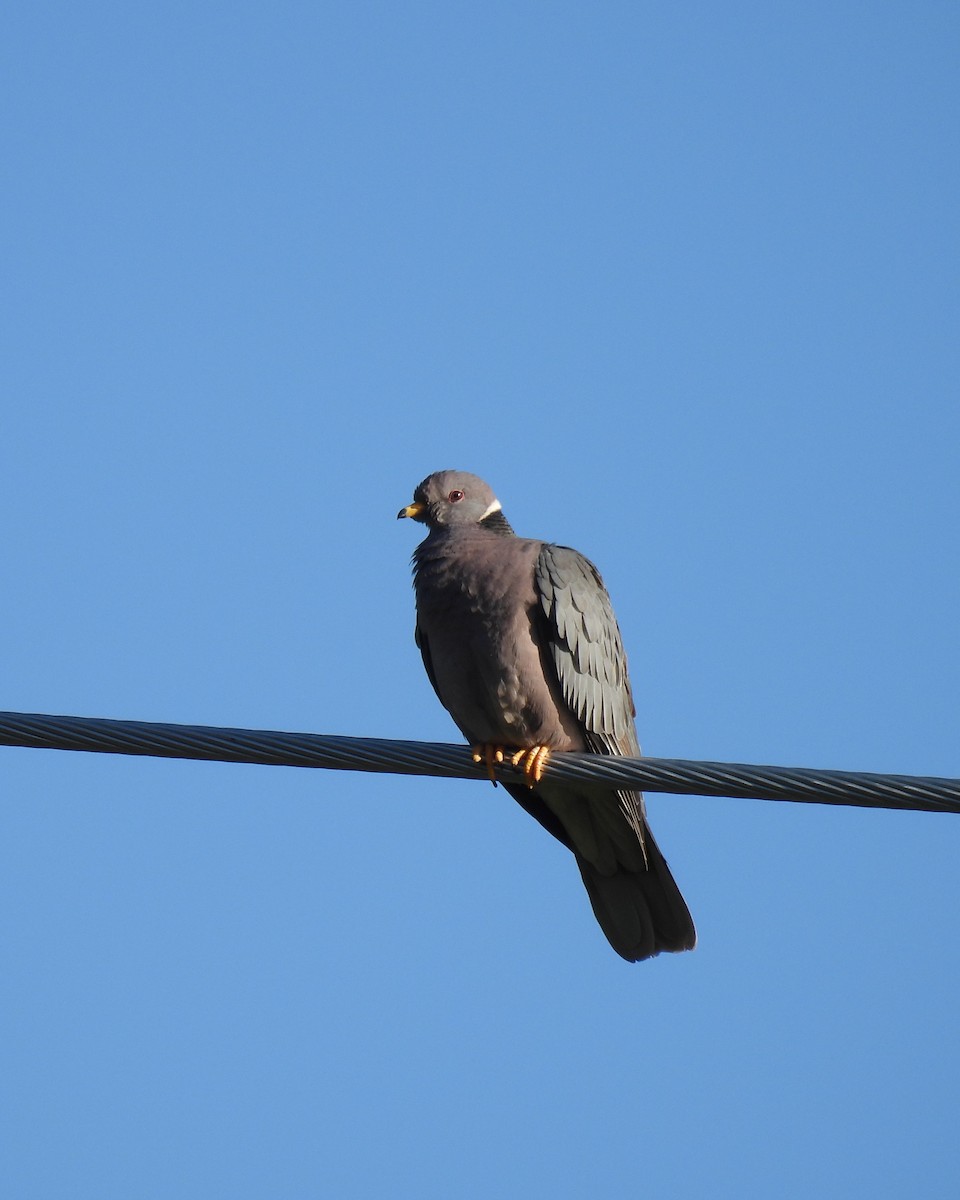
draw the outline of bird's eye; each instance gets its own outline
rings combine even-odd
[[[456,503],[460,501],[464,498],[464,491],[456,489],[449,493],[447,498],[450,503]]]

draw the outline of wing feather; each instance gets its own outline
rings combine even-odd
[[[606,588],[595,566],[581,554],[567,547],[544,543],[539,555],[535,572],[536,586],[546,621],[550,653],[565,700],[586,731],[595,749],[624,754],[639,753],[633,721],[634,709],[621,635]]]

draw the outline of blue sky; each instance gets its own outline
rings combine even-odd
[[[958,776],[958,74],[959,17],[949,4],[272,4],[39,3],[8,11],[0,44],[0,323],[3,709],[445,741],[457,733],[429,689],[414,645],[409,560],[418,532],[393,518],[430,470],[459,466],[489,478],[517,531],[576,546],[601,566],[631,655],[641,741],[650,755]],[[960,987],[959,820],[945,816],[653,795],[651,820],[700,928],[697,952],[628,967],[599,934],[571,858],[504,795],[485,784],[11,750],[0,751],[0,1150],[6,1189],[15,1197],[458,1197],[955,1195],[958,1044],[951,999]]]

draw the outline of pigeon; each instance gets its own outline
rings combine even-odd
[[[506,760],[520,768],[519,782],[501,781],[516,801],[574,855],[597,920],[613,949],[627,961],[641,961],[662,952],[694,949],[697,935],[689,910],[647,824],[643,796],[636,791],[600,792],[550,780],[548,766],[552,750],[640,756],[623,643],[607,591],[595,566],[574,549],[516,535],[489,485],[471,473],[448,470],[431,474],[416,487],[413,500],[397,514],[424,524],[429,532],[413,555],[417,641],[431,685],[495,783],[495,765]]]

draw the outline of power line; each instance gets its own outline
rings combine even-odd
[[[473,763],[468,747],[447,744],[91,718],[0,712],[0,745],[201,760],[461,778],[486,778],[486,770]],[[960,780],[954,779],[651,758],[628,758],[579,753],[554,753],[545,772],[553,780],[602,789],[627,788],[657,792],[960,813]],[[516,780],[520,774],[508,766],[499,769],[503,780]]]

